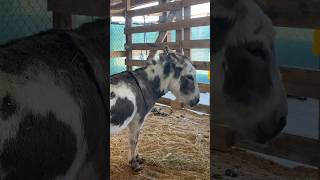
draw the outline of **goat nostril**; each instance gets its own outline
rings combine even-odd
[[[287,120],[286,121],[286,116],[284,116],[280,118],[279,125],[281,128],[282,129],[286,126]]]

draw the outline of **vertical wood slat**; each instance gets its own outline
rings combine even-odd
[[[182,29],[177,29],[176,32],[176,40],[177,44],[179,41],[180,46],[178,50],[177,48],[177,52],[181,53],[182,52],[181,41],[183,40],[182,33]],[[176,19],[176,21],[178,21],[182,20],[183,17],[181,16],[183,15],[182,12],[183,14],[182,8],[179,10],[177,10]]]
[[[161,21],[158,23],[162,22],[160,23],[166,22],[167,14],[167,12],[162,12],[162,17],[161,15],[159,20]],[[166,0],[159,0],[159,5],[164,4],[168,1]],[[168,42],[168,38],[166,35],[163,41],[164,42]]]
[[[53,22],[53,27],[54,29],[71,30],[72,28],[72,15],[70,14],[61,13],[57,12],[53,12],[53,20],[52,24]]]
[[[176,50],[177,52],[182,53],[182,48],[181,43],[183,39],[182,34],[182,29],[177,29],[176,32],[176,42],[180,44],[180,47]],[[172,100],[170,106],[171,104],[171,107],[178,109],[182,109],[184,107],[183,103],[180,102],[176,100]],[[182,7],[181,9],[176,11],[176,21],[179,21],[183,19],[182,12],[183,14]]]
[[[191,17],[191,8],[189,5],[188,7],[184,7],[184,20],[190,19]],[[184,40],[190,40],[191,36],[190,29],[190,27],[186,28],[184,28]],[[189,56],[187,57],[191,57],[191,54],[190,49],[183,49],[184,53],[184,55]]]
[[[128,16],[128,11],[129,11],[131,7],[130,3],[131,5],[131,0],[125,0],[125,27],[128,28],[132,26],[132,17]],[[127,50],[127,47],[125,47],[126,51],[126,61],[132,59],[132,50]],[[126,44],[132,44],[132,34],[126,34]],[[127,65],[127,70],[132,70],[132,67]]]

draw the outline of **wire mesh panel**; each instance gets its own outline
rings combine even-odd
[[[110,26],[110,51],[123,51],[125,50],[124,46],[125,44],[125,40],[124,29],[125,25],[124,24],[116,23],[111,23]],[[110,75],[121,72],[126,70],[125,62],[125,58],[123,57],[115,57],[110,59]]]
[[[11,40],[31,35],[36,33],[40,31],[46,30],[52,28],[52,17],[51,13],[47,11],[47,4],[46,0],[1,0],[0,11],[0,44],[4,43]]]

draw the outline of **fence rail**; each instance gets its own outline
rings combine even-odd
[[[148,8],[133,10],[129,10],[128,12],[128,16],[134,17],[135,16],[140,16],[145,15],[158,13],[167,11],[171,11],[178,10],[182,8],[187,7],[194,5],[206,3],[210,2],[210,0],[187,0],[189,1],[183,0],[185,1],[180,1],[170,2],[158,5],[159,6],[153,6]]]
[[[124,5],[126,5],[125,12],[126,23],[124,31],[126,35],[127,39],[125,46],[126,52],[126,58],[125,63],[128,70],[132,69],[132,66],[145,66],[147,61],[132,59],[132,50],[149,50],[148,60],[153,58],[157,50],[163,50],[164,46],[168,46],[178,52],[182,52],[190,58],[190,48],[210,48],[210,40],[191,40],[190,27],[206,26],[210,25],[210,18],[209,16],[191,19],[190,6],[210,2],[210,0],[185,0],[173,2],[169,2],[166,0],[158,0],[159,4],[155,6],[134,10],[131,9],[130,4],[130,0],[126,0]],[[158,16],[161,16],[158,24],[146,25],[144,26],[132,27],[132,17],[144,15],[155,14],[156,12]],[[137,33],[145,33],[148,32],[160,32],[154,43],[132,43],[132,34]],[[206,66],[210,62],[198,61],[192,61],[198,70],[210,70]],[[162,98],[160,102],[177,107],[183,107],[181,103]],[[168,30],[176,30],[176,42],[168,42]],[[206,84],[200,84],[199,87],[201,92],[210,92],[210,86]],[[210,112],[209,106],[203,107],[202,105],[195,108],[208,113]]]
[[[217,121],[212,121],[214,129],[211,137],[214,139],[212,144],[211,149],[216,148],[220,150],[225,150],[233,146],[242,148],[295,161],[315,166],[320,167],[320,133],[318,140],[289,134],[283,133],[273,142],[269,146],[265,147],[254,143],[250,143],[242,139],[235,135],[232,129],[221,124],[215,124]],[[155,44],[146,44],[148,43],[137,44],[127,43],[127,50],[139,49],[158,50],[167,45],[178,50],[182,48],[184,53],[190,57],[190,48],[195,48],[194,41],[190,41],[190,27],[210,25],[210,21],[209,17],[199,18],[202,20],[198,21],[190,18],[190,6],[193,5],[209,2],[208,0],[188,1],[182,1],[160,4],[157,6],[136,10],[127,10],[127,17],[139,16],[149,14],[156,14],[160,16],[163,11],[178,11],[183,8],[184,19],[177,18],[177,22],[169,22],[140,27],[127,27],[125,30],[126,35],[130,35],[134,33],[174,30],[184,30],[183,37],[178,37],[177,43],[167,42],[160,41]],[[276,26],[312,28],[319,28],[320,24],[318,20],[320,17],[318,10],[320,7],[319,1],[305,1],[307,2],[284,0],[279,1],[273,0],[262,0],[262,6],[265,11],[270,17]],[[281,67],[280,69],[285,88],[288,95],[301,96],[305,96],[314,98],[318,98],[320,103],[320,71],[315,69],[304,69],[288,67]],[[126,63],[127,66],[144,66],[147,61],[135,60],[131,58],[127,58]],[[200,70],[210,70],[210,62],[203,62],[193,61],[192,63]],[[194,110],[210,113],[210,107],[201,105],[194,107]],[[172,100],[165,98],[161,98],[158,102],[172,106]],[[215,98],[214,110],[219,112],[219,106]],[[210,47],[210,43],[202,41],[204,47]],[[203,88],[210,92],[210,86],[206,84]],[[212,92],[214,92],[214,85],[211,83]],[[191,45],[187,46],[188,39]],[[319,120],[319,131],[320,129],[320,118]],[[297,21],[292,21],[293,17]],[[197,46],[200,47],[199,43]]]
[[[200,48],[210,48],[210,40],[183,40],[179,42],[170,42],[152,43],[140,43],[126,44],[125,46],[127,50],[164,50],[162,49],[166,46],[168,46],[172,49],[173,49],[177,50],[183,48],[183,49]]]
[[[193,27],[206,26],[210,25],[210,17],[199,17],[201,18],[196,18],[178,21],[174,22],[162,23],[144,26],[132,27],[126,27],[124,32],[126,33],[124,34],[131,34],[136,33],[151,32],[164,31],[180,29]]]

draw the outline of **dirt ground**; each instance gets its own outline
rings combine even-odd
[[[127,132],[125,131],[118,135],[115,135],[111,140],[111,171],[111,179],[114,180],[119,179],[123,180],[150,179],[201,179],[209,179],[210,175],[209,146],[209,134],[210,130],[209,125],[209,117],[205,115],[197,115],[185,110],[173,110],[168,107],[156,106],[159,112],[152,112],[146,120],[139,140],[139,152],[145,160],[144,165],[144,170],[138,173],[133,173],[128,164],[128,149]]]
[[[131,180],[164,179],[176,180],[174,179],[199,180],[210,179],[210,155],[209,151],[210,145],[210,124],[208,115],[199,115],[186,110],[174,110],[168,107],[156,105],[157,111],[151,113],[145,122],[139,141],[139,151],[145,161],[143,171],[136,173],[132,172],[128,164],[128,151],[127,130],[111,138],[111,180]],[[238,180],[317,180],[317,170],[300,167],[291,169],[279,165],[273,162],[245,152],[245,151],[234,149],[232,152],[224,153],[216,151],[211,152],[211,156],[213,156],[213,160],[212,164],[214,171],[211,175],[211,179]]]
[[[214,173],[212,174],[213,180],[217,180],[221,179],[226,180],[317,180],[317,170],[309,168],[301,167],[289,168],[285,167],[273,162],[256,156],[248,153],[242,150],[235,149],[231,152],[225,153],[215,151],[212,153],[213,157],[212,166],[213,164]],[[230,170],[236,174],[236,177],[231,177]],[[228,170],[229,176],[225,175]]]

